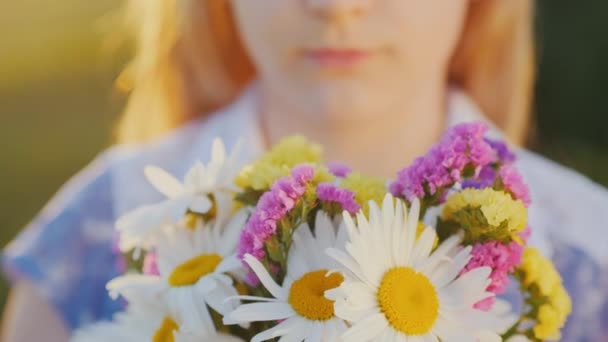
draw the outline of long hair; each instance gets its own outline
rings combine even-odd
[[[130,91],[125,111],[116,129],[118,142],[137,142],[149,140],[195,117],[203,116],[231,102],[248,82],[255,78],[255,70],[237,32],[229,1],[221,0],[127,0],[127,20],[135,42],[135,57],[117,82]],[[522,142],[526,134],[530,110],[534,77],[533,0],[483,0],[470,2],[464,30],[451,62],[449,73],[450,82],[463,89],[492,121],[500,127],[515,142]]]

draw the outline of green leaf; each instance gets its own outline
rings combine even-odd
[[[282,246],[276,239],[272,238],[265,242],[265,247],[267,254],[268,258],[272,261],[276,262],[280,264],[285,259]]]
[[[246,188],[243,192],[239,193],[235,196],[235,200],[245,205],[255,207],[261,196],[262,196],[265,191],[261,190],[255,190],[251,188]]]

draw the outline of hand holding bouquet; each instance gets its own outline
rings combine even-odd
[[[240,170],[236,164],[236,153],[227,156],[220,140],[214,143],[210,163],[194,165],[182,182],[160,169],[149,167],[145,173],[151,184],[168,198],[162,202],[140,208],[117,221],[120,250],[144,262],[108,284],[109,295],[126,300],[125,312],[117,314],[113,322],[99,323],[76,332],[73,341],[268,341],[537,341],[557,339],[572,306],[554,266],[534,248],[525,247],[531,230],[527,224],[528,190],[514,165],[515,158],[504,143],[485,138],[486,128],[482,123],[454,126],[430,152],[402,170],[392,182],[368,177],[339,164],[326,165],[322,158],[322,148],[298,136],[285,139],[260,159]],[[521,292],[522,309],[514,313],[507,302],[496,298],[511,287]]]

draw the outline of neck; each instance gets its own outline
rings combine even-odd
[[[410,91],[404,91],[404,95],[396,105],[386,111],[363,116],[367,119],[338,120],[334,117],[344,118],[349,116],[335,116],[319,119],[318,115],[308,115],[304,111],[298,112],[284,103],[267,88],[261,87],[262,107],[262,123],[267,143],[273,144],[288,135],[302,134],[312,140],[323,145],[326,161],[340,161],[349,164],[353,169],[369,175],[388,178],[394,178],[397,171],[412,162],[414,158],[423,154],[438,140],[444,128],[445,120],[445,104],[447,84],[443,80],[436,82],[428,82],[424,85],[418,84]]]

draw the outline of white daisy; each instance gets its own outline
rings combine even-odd
[[[147,341],[159,342],[243,342],[243,340],[234,336],[222,334],[216,334],[198,335],[190,333],[184,333],[179,331],[179,326],[169,318],[165,318],[159,321],[157,317],[152,318],[148,316],[142,317],[135,318],[116,318],[118,321],[97,323],[83,328],[76,331],[71,338],[69,342],[149,342]],[[159,326],[153,326],[155,322]],[[136,320],[139,325],[135,324]]]
[[[116,314],[113,322],[102,322],[87,326],[76,331],[70,339],[71,342],[106,342],[110,341],[117,342],[149,341],[170,342],[188,342],[215,341],[214,338],[219,336],[214,333],[202,335],[180,331],[180,325],[165,312],[152,310],[144,311],[140,310],[136,312],[128,312]]]
[[[525,336],[523,335],[515,335],[513,336],[508,338],[505,342],[531,342],[531,340]]]
[[[121,293],[132,292],[148,297],[161,297],[167,302],[170,311],[187,329],[192,330],[202,327],[207,331],[216,331],[208,306],[221,314],[231,311],[238,303],[226,302],[227,298],[237,296],[237,291],[234,287],[232,275],[243,273],[242,264],[235,254],[238,237],[247,217],[247,211],[241,210],[233,218],[224,229],[219,223],[208,227],[199,219],[197,228],[191,231],[183,227],[176,227],[160,241],[156,251],[159,275],[124,275],[113,280],[107,285],[111,296],[116,297]]]
[[[315,229],[316,236],[313,236],[308,225],[304,224],[297,228],[294,234],[293,243],[289,251],[287,271],[281,287],[275,282],[261,263],[251,255],[246,255],[245,259],[273,298],[244,296],[239,298],[257,302],[242,305],[224,317],[224,324],[231,324],[261,321],[282,321],[275,326],[254,336],[252,341],[257,342],[279,337],[281,341],[336,341],[347,328],[345,322],[334,315],[333,302],[324,297],[325,290],[334,288],[342,282],[343,278],[339,273],[328,274],[328,270],[339,266],[322,252],[327,248],[341,246],[347,238],[343,228],[336,231],[335,226],[325,213],[319,212],[316,218]]]
[[[134,291],[128,290],[120,294],[130,302],[126,311],[115,314],[112,322],[100,322],[77,330],[71,337],[70,342],[135,342],[139,341],[168,342],[198,342],[202,341],[229,342],[237,342],[242,340],[232,336],[224,335],[219,335],[212,331],[205,331],[201,329],[197,331],[184,331],[178,321],[172,317],[168,307],[161,298],[147,298]]]
[[[459,276],[461,271],[470,259],[470,247],[459,248],[460,236],[453,236],[432,251],[436,235],[434,229],[427,227],[417,240],[416,236],[420,208],[418,200],[413,202],[409,215],[403,202],[387,194],[381,208],[371,201],[369,220],[359,212],[356,225],[349,215],[344,215],[349,238],[344,250],[330,249],[326,252],[343,265],[345,281],[337,288],[329,291],[325,295],[335,301],[335,315],[353,324],[341,338],[346,341],[476,341],[479,334],[491,329],[484,323],[476,321],[479,311],[472,307],[477,302],[493,295],[485,290],[490,282],[490,267],[478,268]],[[491,338],[499,338],[494,333]]]
[[[239,144],[227,158],[222,140],[215,139],[213,143],[211,161],[206,165],[200,162],[196,163],[187,173],[183,183],[165,171],[157,167],[149,166],[145,169],[146,178],[157,190],[167,197],[165,201],[155,204],[143,206],[119,218],[116,224],[117,230],[121,232],[120,247],[125,252],[137,247],[147,249],[153,245],[157,234],[167,225],[181,221],[188,211],[200,214],[204,214],[214,211],[218,215],[227,216],[231,210],[232,192],[238,190],[232,181],[239,170],[237,166],[237,152]]]
[[[492,325],[490,330],[503,334],[517,322],[520,316],[514,312],[511,304],[507,301],[503,299],[496,298],[495,302],[491,309],[487,313],[488,317],[493,318],[487,323]]]
[[[485,311],[473,310],[470,314],[469,319],[475,320],[484,326],[487,329],[476,332],[477,341],[494,341],[501,342],[502,340],[497,334],[501,335],[507,332],[517,321],[520,317],[512,311],[512,306],[508,301],[498,298],[497,298],[491,309],[485,313]],[[506,341],[511,342],[517,342],[528,341],[527,339],[523,340],[520,338],[526,338],[520,335],[516,335],[511,337]]]

